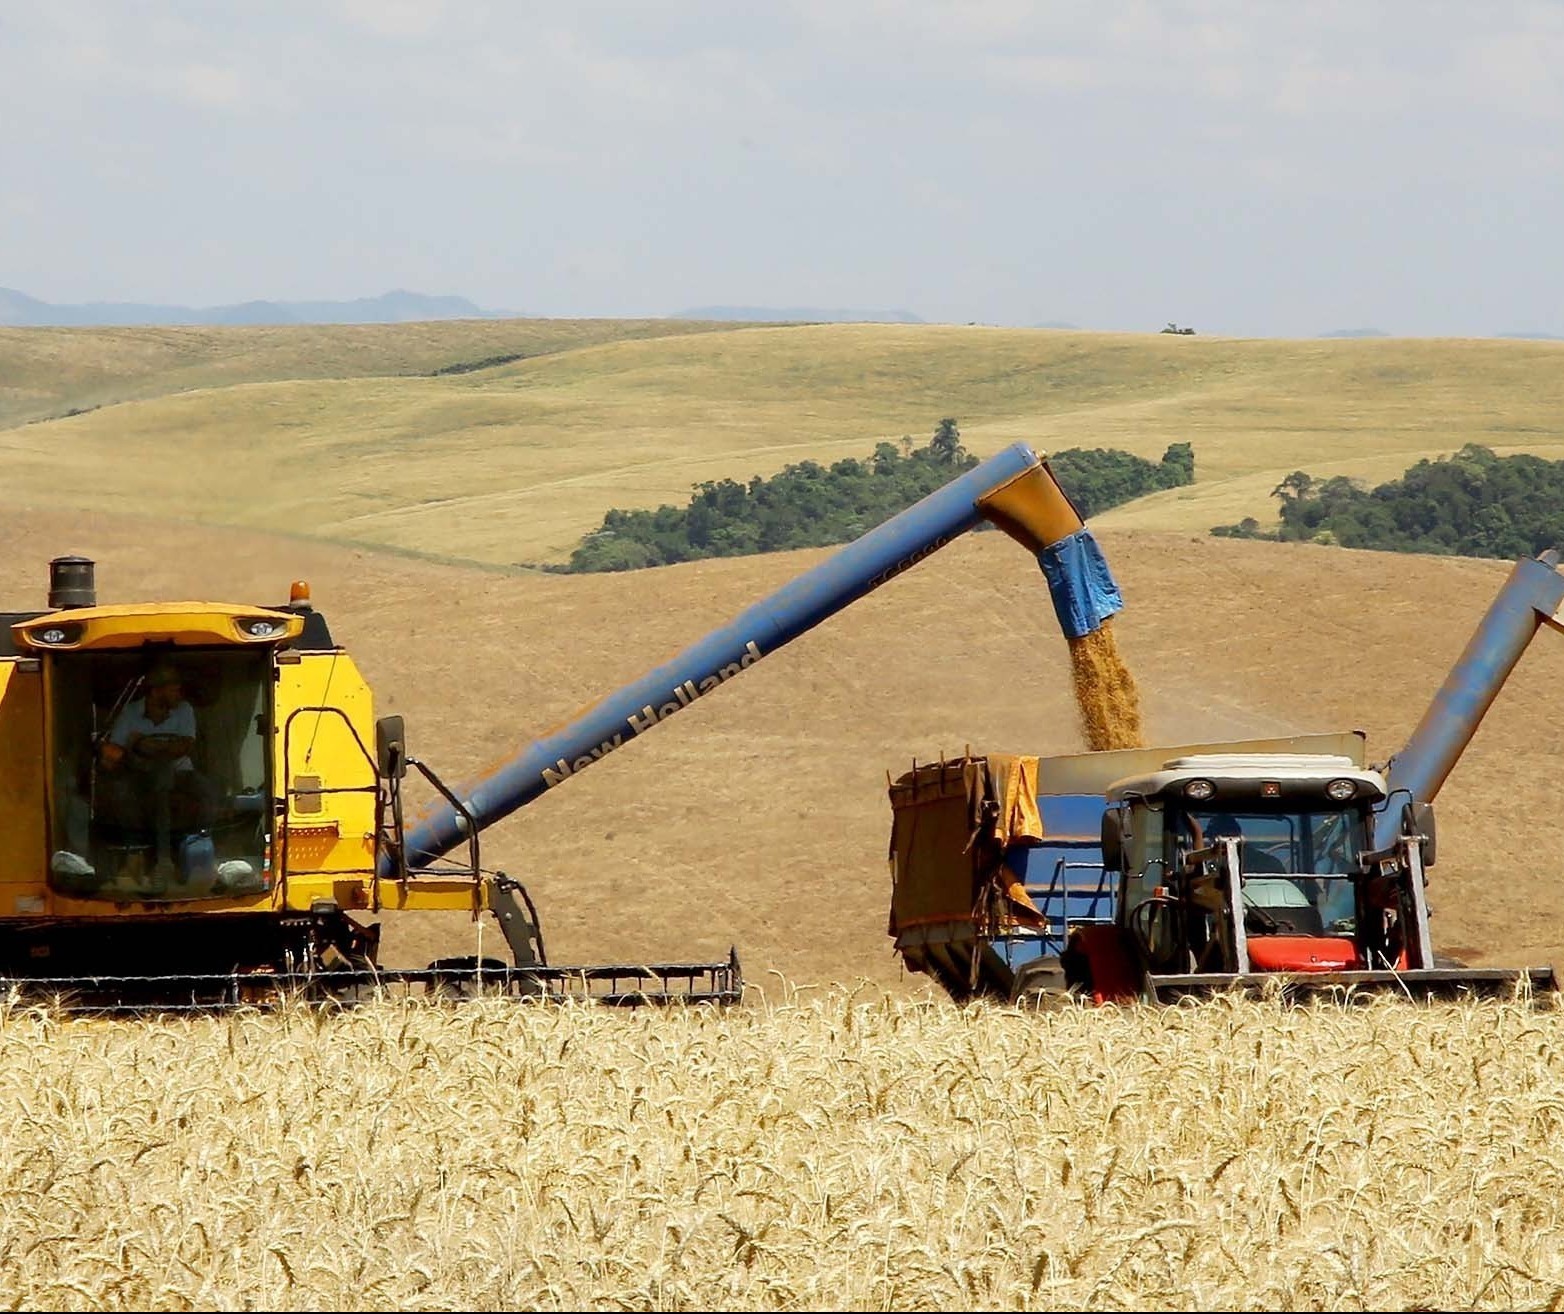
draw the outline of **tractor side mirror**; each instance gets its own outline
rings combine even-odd
[[[1119,808],[1110,808],[1103,811],[1101,825],[1101,845],[1104,869],[1117,872],[1123,868],[1123,852],[1121,822],[1121,814]]]
[[[1425,868],[1435,865],[1437,848],[1436,839],[1436,827],[1433,804],[1425,802],[1410,805],[1408,820],[1410,833],[1423,836],[1422,857]]]
[[[376,748],[377,770],[382,779],[401,779],[406,773],[406,756],[404,718],[399,715],[380,718],[376,723]]]

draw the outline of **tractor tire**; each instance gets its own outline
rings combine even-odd
[[[1047,956],[1027,964],[1015,973],[1011,993],[1011,1003],[1021,1008],[1053,1009],[1061,1007],[1073,997],[1064,970],[1057,957]]]

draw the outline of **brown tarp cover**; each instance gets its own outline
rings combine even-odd
[[[1003,861],[1005,850],[1016,843],[1040,842],[1044,835],[1037,805],[1038,758],[1028,756],[993,754],[916,767],[890,785],[893,820],[890,850],[893,887],[888,931],[894,938],[907,928],[970,920],[985,935],[997,934],[1005,925],[1042,925],[1043,919],[1017,877]]]

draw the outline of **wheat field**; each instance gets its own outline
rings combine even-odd
[[[11,1006],[0,1019],[0,1096],[11,1122],[0,1149],[8,1206],[0,1218],[0,1301],[12,1308],[1100,1308],[1357,1308],[1556,1307],[1564,1298],[1564,1033],[1557,1008],[1518,1001],[1425,1008],[1394,1000],[1303,1008],[1234,999],[1170,1009],[1070,1007],[1044,1014],[893,999],[868,987],[807,995],[780,991],[734,1011],[625,1012],[480,1003],[449,1012],[409,1003],[336,1014],[299,1010],[178,1021],[74,1023]]]

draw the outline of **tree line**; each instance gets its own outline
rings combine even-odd
[[[1279,527],[1268,532],[1252,517],[1210,530],[1219,536],[1337,544],[1348,547],[1435,554],[1507,558],[1532,555],[1564,543],[1564,462],[1527,455],[1500,457],[1484,445],[1468,444],[1452,457],[1419,461],[1399,478],[1368,489],[1344,475],[1321,480],[1297,470],[1272,491],[1281,504]]]
[[[561,570],[568,572],[620,571],[713,557],[734,556],[839,544],[855,539],[979,463],[962,445],[956,419],[945,417],[922,447],[907,436],[900,443],[880,442],[866,459],[846,458],[827,466],[811,460],[792,464],[767,479],[757,475],[746,482],[724,479],[697,483],[687,506],[664,505],[654,510],[609,510],[599,528],[586,536]],[[1170,445],[1159,464],[1122,451],[1067,449],[1049,459],[1057,478],[1085,517],[1149,492],[1193,482],[1195,457],[1188,443]]]

